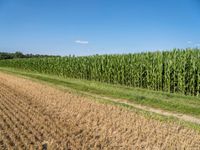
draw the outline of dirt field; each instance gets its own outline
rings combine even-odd
[[[200,133],[174,124],[169,124],[146,118],[135,113],[116,106],[97,103],[86,98],[75,95],[69,92],[65,92],[54,88],[25,79],[20,78],[2,73],[0,73],[0,149],[39,149],[47,147],[53,149],[91,149],[89,148],[97,149],[185,149],[200,149]]]

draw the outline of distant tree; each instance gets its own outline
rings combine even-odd
[[[0,53],[0,60],[4,59],[8,59],[23,58],[35,58],[50,57],[62,57],[57,55],[56,56],[54,55],[47,55],[33,54],[23,54],[22,52],[18,51],[14,52],[16,53],[1,52]]]
[[[22,52],[18,51],[17,50],[14,54],[14,58],[24,58],[25,56]]]
[[[0,53],[0,59],[13,59],[13,55],[11,53],[1,52]]]

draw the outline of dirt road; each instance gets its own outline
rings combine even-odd
[[[14,147],[24,149],[39,149],[47,147],[53,149],[87,149],[91,148],[96,149],[177,149],[200,149],[200,133],[191,129],[188,129],[175,124],[160,122],[156,120],[146,118],[133,112],[131,112],[120,107],[97,103],[87,98],[81,97],[68,92],[61,91],[57,89],[25,79],[2,73],[0,73],[0,149],[14,149]]]

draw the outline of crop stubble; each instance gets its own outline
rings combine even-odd
[[[148,119],[134,112],[131,112],[122,108],[115,106],[97,103],[86,98],[67,92],[62,91],[51,87],[28,80],[2,73],[0,73],[0,149],[12,149],[16,146],[16,149],[41,149],[46,143],[48,147],[54,149],[87,149],[89,148],[102,149],[167,149],[172,148],[185,149],[200,149],[200,134],[196,131],[174,124],[161,122],[152,119]]]

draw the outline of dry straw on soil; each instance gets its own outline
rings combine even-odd
[[[52,149],[61,149],[65,148],[70,149],[87,149],[91,148],[96,149],[177,149],[200,149],[200,134],[193,130],[182,127],[175,124],[160,122],[156,120],[148,119],[133,112],[131,112],[120,107],[97,103],[86,98],[75,95],[68,92],[64,92],[54,88],[24,79],[1,73],[0,74],[0,149],[12,149],[16,147],[20,149],[40,149],[46,146]]]

